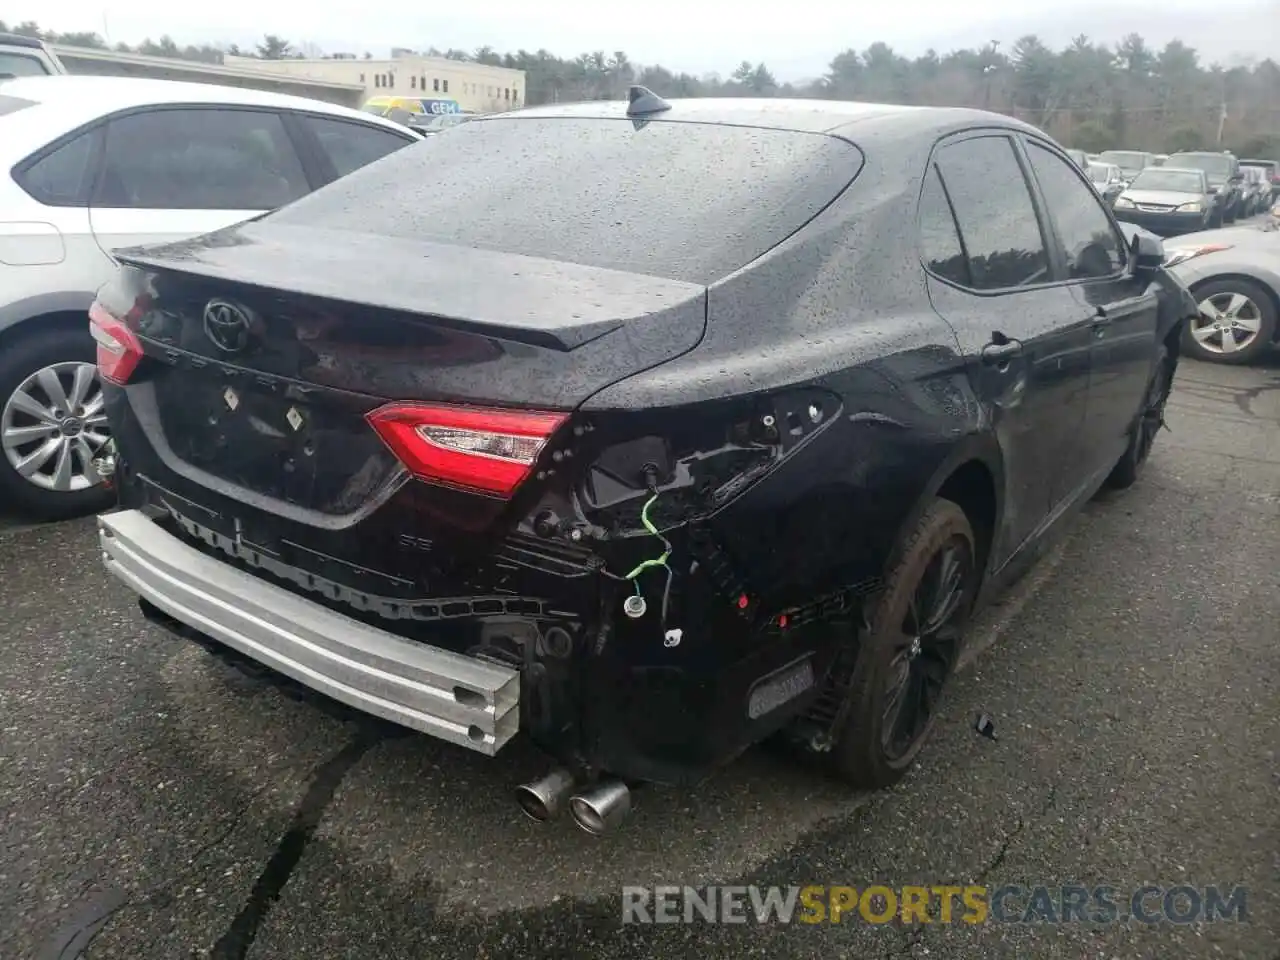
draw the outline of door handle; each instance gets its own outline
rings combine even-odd
[[[984,347],[981,352],[981,360],[985,365],[994,366],[1005,365],[1011,360],[1021,355],[1023,350],[1022,344],[1016,340],[1006,340],[1002,342],[991,342]]]

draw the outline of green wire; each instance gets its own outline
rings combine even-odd
[[[660,557],[643,561],[623,578],[634,581],[645,570],[657,567],[667,567],[667,562],[671,554],[671,549],[668,543],[667,548]],[[658,498],[658,494],[654,493],[642,508],[641,517],[642,523],[646,530],[655,537],[663,539],[661,534],[649,518],[649,509]],[[641,592],[637,581],[635,585],[637,595]]]

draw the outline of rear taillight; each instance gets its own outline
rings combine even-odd
[[[90,332],[97,345],[96,360],[99,374],[103,379],[122,385],[128,382],[143,357],[143,350],[139,340],[124,321],[111,314],[100,302],[96,302],[89,308]]]
[[[488,409],[433,404],[397,403],[378,408],[366,416],[369,423],[400,461],[419,479],[502,498],[509,498],[528,475],[550,437],[567,418],[568,414]]]

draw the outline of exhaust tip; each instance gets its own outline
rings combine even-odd
[[[610,781],[595,786],[570,798],[569,804],[571,815],[579,827],[593,836],[600,836],[614,829],[626,818],[631,808],[630,789],[622,781]]]
[[[515,792],[517,802],[523,812],[531,819],[537,822],[544,822],[553,818],[560,813],[568,796],[574,785],[574,777],[568,770],[558,769],[540,779],[518,786]]]

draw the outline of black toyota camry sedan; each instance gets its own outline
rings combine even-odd
[[[490,755],[521,734],[548,754],[548,776],[518,789],[524,811],[541,820],[565,810],[597,834],[621,820],[637,782],[692,784],[760,739],[781,733],[860,786],[885,786],[904,774],[928,737],[972,611],[1031,558],[1048,534],[1104,485],[1133,484],[1162,422],[1184,320],[1196,310],[1149,235],[1129,243],[1077,164],[1035,129],[987,112],[813,101],[665,101],[638,87],[628,101],[542,108],[473,121],[374,164],[278,211],[193,241],[120,253],[123,265],[90,313],[114,436],[120,509],[99,519],[106,566],[140,596],[146,617],[225,655],[377,716]]]

